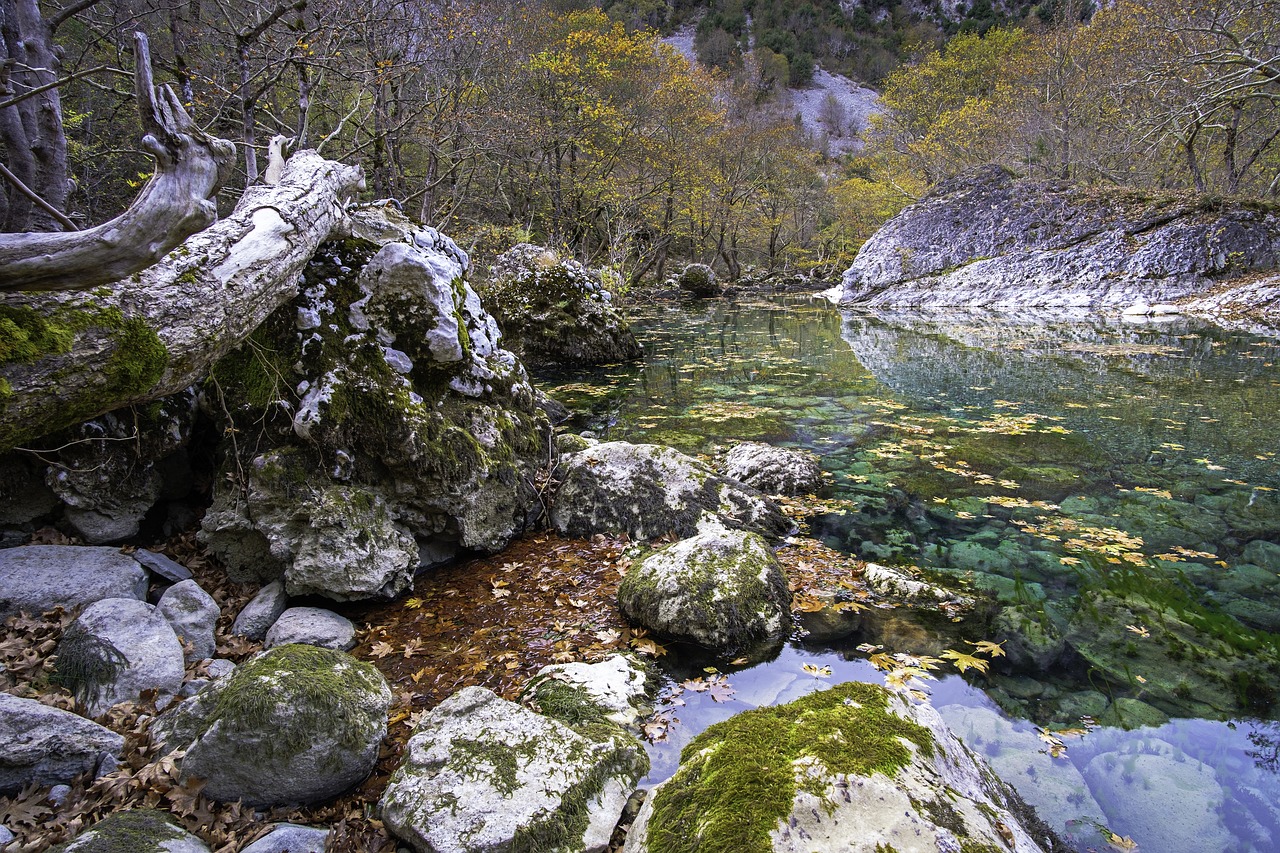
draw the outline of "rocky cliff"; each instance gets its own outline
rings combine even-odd
[[[864,245],[843,279],[841,303],[873,306],[1026,308],[1033,307],[1125,308],[1137,302],[1155,303],[1194,298],[1235,279],[1280,267],[1280,214],[1269,208],[1202,198],[1145,196],[1129,190],[1084,188],[1061,182],[1021,181],[999,166],[981,168],[941,185],[936,192],[892,218]]]

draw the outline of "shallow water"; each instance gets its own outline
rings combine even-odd
[[[1275,723],[1249,721],[1249,715],[1274,718],[1280,601],[1280,486],[1275,423],[1280,414],[1280,343],[1188,321],[1140,324],[1091,317],[1075,322],[982,314],[845,316],[823,302],[782,298],[649,308],[635,318],[648,357],[644,366],[545,379],[542,386],[581,414],[578,426],[606,438],[666,443],[692,453],[712,453],[739,440],[764,441],[818,451],[842,510],[812,519],[812,532],[827,544],[868,559],[937,571],[966,580],[1085,646],[1093,633],[1113,640],[1093,658],[1070,653],[1044,670],[997,660],[990,676],[948,677],[933,685],[933,701],[958,731],[1057,826],[1087,845],[1106,847],[1095,824],[1104,824],[1147,850],[1280,851],[1280,786],[1275,772]],[[831,682],[882,677],[852,649],[805,647],[793,642],[772,661],[729,673],[715,692],[696,681],[682,693],[666,743],[655,744],[653,782],[673,772],[679,746],[707,725],[746,707],[788,701]],[[1077,727],[1082,713],[1106,723],[1155,724],[1130,731],[1104,724],[1051,758],[1034,725]],[[1153,604],[1150,612],[1114,609],[1132,596]],[[832,667],[830,679],[805,674],[802,663]],[[1214,672],[1234,667],[1230,680],[1214,681]],[[678,679],[700,676],[697,660]]]

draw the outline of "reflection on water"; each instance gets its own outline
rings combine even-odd
[[[976,690],[955,677],[935,686],[934,701],[957,729],[1030,799],[1084,842],[1100,846],[1096,823],[1136,838],[1145,850],[1279,850],[1275,725],[1221,721],[1275,714],[1280,668],[1280,474],[1274,424],[1280,413],[1278,342],[1184,321],[1147,326],[1095,319],[1069,323],[980,315],[843,315],[819,302],[778,299],[692,308],[652,307],[638,319],[648,358],[644,366],[547,379],[543,387],[582,414],[578,426],[610,438],[670,444],[688,452],[707,453],[747,438],[817,450],[846,511],[814,518],[811,531],[829,545],[868,559],[919,566],[988,590],[1005,608],[990,629],[1012,652]],[[801,660],[832,666],[832,680],[879,677],[870,666],[839,651],[789,647],[776,661],[730,675],[733,697],[686,689],[669,745],[655,751],[655,778],[671,772],[679,743],[709,724],[747,706],[787,701],[828,683],[801,670]],[[1034,726],[1076,727],[1082,715],[1105,724],[1053,759]]]

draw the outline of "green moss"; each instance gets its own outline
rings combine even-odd
[[[123,321],[115,337],[116,349],[109,358],[105,371],[109,381],[108,389],[113,393],[126,394],[140,393],[149,389],[159,380],[168,365],[168,351],[156,332],[139,317]]]
[[[205,721],[208,728],[220,720],[231,732],[260,733],[264,726],[278,719],[278,708],[286,702],[290,708],[290,726],[276,730],[274,739],[265,742],[273,754],[294,755],[310,748],[318,731],[341,732],[347,736],[342,746],[355,747],[361,742],[362,711],[351,695],[377,691],[383,682],[376,668],[340,652],[303,644],[290,644],[275,648],[241,666],[218,695],[212,711]]]
[[[889,694],[877,685],[847,683],[783,706],[750,710],[707,729],[683,750],[680,770],[656,796],[648,837],[651,853],[676,853],[711,850],[744,853],[766,853],[771,849],[769,834],[789,813],[798,790],[793,765],[800,759],[816,759],[831,773],[870,775],[877,773],[892,775],[912,759],[911,743],[925,756],[933,756],[934,740],[928,730],[888,711]]]
[[[456,766],[460,764],[467,774],[480,776],[491,782],[495,788],[508,797],[512,795],[518,787],[516,755],[510,750],[491,742],[456,738],[450,742],[453,753],[450,763]]]
[[[63,354],[69,352],[76,332],[68,326],[56,322],[27,307],[11,306],[0,306],[0,365],[14,363],[29,363],[46,354]]]
[[[165,844],[181,837],[186,833],[166,814],[154,809],[131,809],[109,815],[86,832],[87,838],[83,836],[65,845],[55,848],[54,853],[62,853],[70,848],[76,853],[158,853],[166,849]]]

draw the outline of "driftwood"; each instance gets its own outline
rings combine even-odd
[[[47,349],[0,365],[0,449],[12,447],[127,405],[154,400],[190,386],[218,359],[246,338],[273,310],[297,294],[298,276],[320,244],[346,227],[345,202],[363,183],[361,169],[326,160],[313,151],[303,151],[286,161],[278,186],[248,188],[232,215],[192,236],[160,262],[125,281],[90,293],[9,293],[0,298],[0,318],[14,322]]]
[[[197,128],[170,87],[153,84],[148,44],[145,34],[135,33],[137,63],[135,81],[138,106],[146,134],[141,144],[156,160],[155,174],[128,209],[116,218],[89,230],[70,232],[0,234],[0,290],[83,290],[118,281],[153,264],[188,237],[216,220],[216,207],[211,198],[225,178],[235,152],[233,144],[206,134]]]

